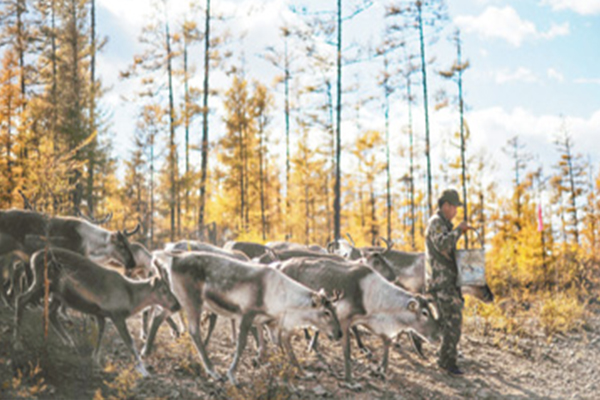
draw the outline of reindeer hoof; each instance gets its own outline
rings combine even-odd
[[[228,372],[227,375],[229,381],[233,386],[238,387],[239,385],[239,384],[237,380],[233,374],[233,373]]]
[[[365,356],[368,360],[373,360],[374,357],[372,352],[368,349],[366,348],[362,348],[361,351]]]
[[[224,382],[226,378],[217,373],[213,371],[209,371],[208,373],[211,378],[218,382]]]
[[[386,373],[383,367],[379,366],[376,368],[371,370],[370,373],[371,375],[384,381],[386,380]]]
[[[137,367],[136,365],[136,370],[145,378],[150,376],[150,374],[143,365],[138,365]]]

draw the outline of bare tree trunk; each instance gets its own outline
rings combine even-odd
[[[289,186],[290,180],[290,169],[291,171],[290,162],[290,110],[289,87],[290,73],[288,49],[288,35],[284,35],[284,86],[285,108],[285,121],[286,143],[286,195],[286,199],[285,204],[287,214],[290,210]],[[286,224],[285,231],[289,236],[291,233],[289,228],[289,224],[286,219]]]
[[[188,55],[189,35],[186,29],[184,34],[183,64],[184,70],[184,98],[185,106],[184,104],[185,146],[185,180],[184,182],[185,186],[184,207],[186,217],[190,211],[189,202],[190,192],[189,188],[190,172],[189,153],[190,147],[189,142],[190,120],[190,103],[189,86],[188,63]]]
[[[337,56],[336,60],[337,64],[337,85],[336,124],[336,135],[335,178],[334,211],[334,238],[336,241],[340,239],[341,207],[341,121],[341,109],[342,87],[341,83],[342,77],[342,20],[341,16],[342,12],[341,5],[341,0],[337,0]]]
[[[150,152],[150,172],[151,170],[150,177],[150,217],[149,215],[150,221],[150,242],[149,244],[151,249],[154,248],[154,170],[155,172],[154,163],[154,133],[151,137]]]
[[[429,121],[428,106],[427,81],[425,51],[423,32],[422,9],[422,5],[420,1],[417,1],[418,15],[418,23],[420,42],[421,68],[422,72],[423,98],[424,104],[425,126],[425,150],[427,169],[427,202],[429,215],[433,214],[432,201],[432,177],[431,168],[430,145],[430,136]]]
[[[92,134],[96,132],[95,109],[96,79],[95,79],[96,45],[96,31],[95,8],[95,0],[91,0],[91,51],[90,70],[91,80],[90,103],[90,131]],[[95,136],[88,152],[89,157],[88,162],[87,202],[88,206],[88,211],[91,216],[95,215],[94,183],[95,155],[97,139]]]
[[[166,39],[167,61],[168,82],[169,100],[169,125],[170,129],[169,148],[169,163],[171,187],[170,200],[170,219],[171,223],[170,240],[175,242],[175,235],[176,229],[175,222],[177,186],[175,173],[176,171],[176,162],[175,155],[176,151],[175,144],[175,115],[172,78],[172,55],[170,39],[169,24],[167,19],[165,22]]]
[[[266,230],[265,193],[265,185],[264,160],[264,148],[263,139],[264,131],[261,125],[259,135],[259,173],[260,193],[261,215],[262,238],[264,242],[266,239]]]
[[[198,227],[202,241],[204,238],[204,230],[206,203],[206,185],[207,181],[209,133],[208,126],[208,110],[209,87],[210,35],[210,0],[206,0],[205,29],[204,69],[203,98],[203,130],[201,148],[201,171],[200,194],[200,203],[198,219]]]
[[[468,223],[468,202],[467,191],[466,168],[466,161],[465,156],[466,148],[464,128],[464,107],[462,85],[462,78],[463,68],[461,68],[461,44],[458,30],[457,32],[456,41],[457,49],[458,81],[459,101],[460,123],[460,137],[461,145],[460,143],[461,155],[461,175],[463,198],[464,207],[463,208],[464,212],[463,217],[463,222]],[[465,248],[468,249],[469,245],[468,237],[465,233]]]
[[[387,240],[391,241],[392,222],[391,221],[392,208],[391,193],[391,182],[390,159],[389,125],[389,100],[391,89],[389,88],[389,84],[387,76],[388,64],[387,58],[384,58],[384,62],[386,77],[384,86],[385,108],[384,115],[385,113],[385,124],[386,146],[386,194],[387,216]]]
[[[416,218],[415,211],[415,188],[414,181],[415,183],[414,170],[414,135],[412,125],[412,101],[411,86],[410,75],[408,73],[407,78],[408,113],[409,123],[408,127],[409,131],[409,156],[410,160],[409,167],[410,191],[410,204],[411,226],[410,230],[411,238],[411,247],[414,252],[416,246],[415,239]]]
[[[573,158],[571,146],[571,142],[567,136],[565,139],[565,146],[567,158],[568,173],[570,193],[571,213],[574,223],[573,227],[574,229],[575,240],[578,246],[579,244],[579,230],[578,226],[579,220],[577,210],[577,204],[576,199],[577,195],[575,185],[575,179],[573,169]]]

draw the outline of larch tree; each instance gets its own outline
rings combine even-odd
[[[335,103],[335,154],[334,158],[335,172],[333,217],[334,239],[340,240],[341,212],[341,157],[342,145],[341,141],[342,99],[342,73],[344,61],[343,55],[344,51],[344,46],[342,41],[343,37],[342,31],[344,23],[354,18],[368,8],[374,3],[370,0],[357,1],[349,7],[343,8],[341,0],[337,0],[335,10],[320,11],[311,15],[316,16],[315,23],[311,25],[315,27],[321,26],[319,30],[313,31],[316,36],[322,35],[321,43],[328,44],[335,48],[335,74],[336,78]],[[303,12],[306,16],[311,14]]]
[[[443,25],[443,21],[447,20],[447,12],[444,0],[411,0],[407,2],[392,2],[387,8],[386,12],[389,17],[398,17],[401,21],[398,25],[398,29],[415,29],[418,36],[420,53],[423,96],[423,105],[425,121],[425,149],[426,165],[427,201],[428,211],[431,216],[433,210],[432,200],[433,198],[431,157],[430,134],[429,107],[427,72],[427,64],[425,40],[427,34],[430,40]],[[433,33],[426,32],[426,27],[433,28]]]
[[[462,195],[464,205],[463,210],[463,221],[468,224],[469,218],[468,212],[469,208],[468,199],[469,201],[467,182],[466,145],[464,115],[464,103],[462,77],[464,72],[469,66],[469,61],[462,62],[462,43],[460,37],[460,31],[457,29],[454,33],[452,38],[456,47],[457,57],[452,66],[447,71],[438,71],[443,78],[454,80],[457,85],[457,89],[458,93],[457,98],[460,121],[459,126],[460,150],[460,164]],[[465,248],[469,247],[467,235],[465,237]]]
[[[557,175],[560,179],[560,183],[557,188],[560,192],[565,194],[568,200],[564,212],[568,215],[567,224],[567,233],[573,236],[574,241],[578,246],[580,243],[580,219],[578,207],[578,201],[584,193],[585,185],[586,166],[581,155],[574,152],[574,142],[564,122],[560,131],[556,138],[555,143],[560,159],[556,165]]]

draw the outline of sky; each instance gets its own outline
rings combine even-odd
[[[461,31],[463,59],[468,59],[471,67],[463,75],[464,98],[467,106],[465,117],[472,133],[467,153],[471,156],[484,156],[496,169],[487,179],[498,181],[504,188],[509,188],[512,175],[510,161],[501,150],[510,138],[519,135],[528,152],[536,156],[531,166],[541,165],[548,174],[559,157],[553,142],[563,125],[573,137],[575,152],[594,162],[597,172],[600,162],[600,0],[453,0],[448,4],[449,20],[436,43],[426,45],[427,58],[433,57],[437,60],[429,67],[430,103],[434,102],[431,94],[442,87],[452,96],[456,85],[442,82],[435,72],[450,66],[455,59],[455,49],[448,38],[457,27]],[[136,112],[135,107],[122,101],[122,95],[131,95],[135,89],[135,82],[118,80],[119,71],[125,70],[135,55],[144,51],[137,39],[146,20],[151,0],[97,0],[97,31],[109,40],[98,60],[98,70],[104,85],[110,89],[104,99],[104,106],[109,113],[117,157],[122,160],[131,152]],[[283,21],[293,21],[299,17],[289,11],[289,5],[301,2],[277,0],[213,0],[213,9],[228,16],[227,23],[235,34],[244,33],[243,39],[234,40],[234,51],[242,55],[248,76],[270,86],[277,71],[258,56],[266,46],[281,44],[277,31]],[[439,166],[441,154],[456,152],[443,140],[458,128],[458,115],[455,108],[448,107],[436,112],[430,107],[431,132],[434,174]],[[383,2],[378,2],[344,26],[344,41],[360,40],[375,42],[382,29]],[[395,149],[407,140],[400,132],[407,119],[407,106],[399,95],[392,98],[389,133]],[[381,108],[376,105],[361,111],[362,128],[383,129],[384,121]],[[355,112],[346,109],[342,115],[344,140],[347,144],[356,133]],[[188,2],[170,0],[165,15],[174,25],[180,20]],[[344,68],[344,85],[350,85],[357,72],[373,69],[373,80],[379,66],[372,64]],[[222,111],[215,102],[211,114],[212,135],[223,134]],[[414,111],[415,130],[422,140],[424,129],[422,99],[419,95]],[[391,169],[401,175],[407,164],[406,159],[393,154]],[[210,85],[226,87],[229,82],[222,71],[214,71]],[[275,137],[283,133],[283,115],[277,115],[271,127]],[[335,2],[312,1],[308,9],[335,8]],[[360,81],[359,92],[379,93],[372,83]],[[193,79],[200,86],[202,75],[199,71]],[[279,90],[275,102],[283,101]],[[375,104],[382,103],[380,95]]]

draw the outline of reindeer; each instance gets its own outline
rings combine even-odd
[[[250,259],[245,253],[239,250],[233,249],[225,249],[206,243],[195,241],[187,240],[183,240],[176,243],[170,243],[165,246],[165,250],[169,251],[173,250],[186,251],[196,251],[207,252],[215,254],[218,254],[240,260],[241,261],[249,261]]]
[[[289,277],[313,289],[324,288],[328,295],[336,291],[343,293],[343,297],[335,304],[343,335],[342,341],[345,363],[345,378],[347,382],[352,382],[349,331],[354,325],[362,325],[381,338],[384,345],[383,356],[379,369],[384,375],[387,369],[389,350],[392,339],[402,331],[411,331],[428,341],[437,341],[438,332],[437,309],[421,295],[414,295],[392,284],[377,272],[363,264],[354,264],[317,258],[299,258],[282,262],[277,268]]]
[[[111,259],[124,266],[133,264],[132,256],[127,237],[136,233],[140,227],[139,223],[134,231],[111,232],[82,219],[71,217],[50,217],[37,212],[11,209],[6,211],[0,211],[0,255],[5,254],[11,251],[18,250],[30,255],[47,246],[59,247],[67,249],[80,254],[100,264],[107,264]]]
[[[19,328],[24,308],[31,300],[41,295],[44,289],[44,271],[47,264],[51,298],[49,309],[49,318],[53,327],[63,342],[75,348],[75,343],[63,327],[57,317],[58,308],[63,304],[80,312],[95,316],[98,326],[98,340],[92,356],[98,361],[99,349],[104,331],[106,318],[112,320],[125,344],[137,361],[137,369],[144,377],[149,375],[128,331],[125,319],[152,305],[158,305],[171,312],[176,312],[181,307],[169,288],[168,277],[160,270],[160,278],[156,277],[137,281],[125,277],[116,271],[105,268],[82,256],[68,250],[57,248],[51,248],[34,253],[31,260],[33,276],[33,282],[26,292],[18,296],[16,301],[14,338],[16,348],[21,347]]]
[[[253,259],[260,257],[264,254],[269,251],[268,247],[262,244],[250,242],[227,241],[223,247],[224,250],[232,251],[235,250],[240,251],[248,256],[248,258]]]
[[[133,267],[125,270],[125,275],[130,278],[138,280],[148,279],[156,276],[160,276],[160,268],[153,263],[153,256],[140,242],[134,242],[130,244],[131,250],[135,264]],[[141,339],[144,340],[147,338],[149,320],[152,311],[157,312],[156,310],[145,309],[142,314],[142,328],[140,334]],[[180,337],[181,331],[179,324],[169,315],[166,319],[171,329],[172,335],[175,337]]]
[[[238,322],[239,330],[234,358],[227,373],[227,377],[232,384],[237,384],[234,374],[246,344],[248,332],[253,324],[268,326],[273,336],[283,347],[292,363],[302,371],[293,351],[290,341],[293,329],[308,326],[314,326],[324,331],[333,339],[338,340],[342,335],[339,322],[332,304],[323,293],[318,293],[294,281],[275,269],[262,267],[213,254],[198,252],[186,253],[180,256],[165,252],[158,256],[168,264],[166,269],[170,274],[172,289],[187,314],[189,332],[207,373],[218,381],[222,378],[215,370],[208,356],[200,334],[200,316],[204,307],[217,314],[234,319]],[[153,324],[147,344],[151,342],[160,324],[159,318],[157,323]]]

